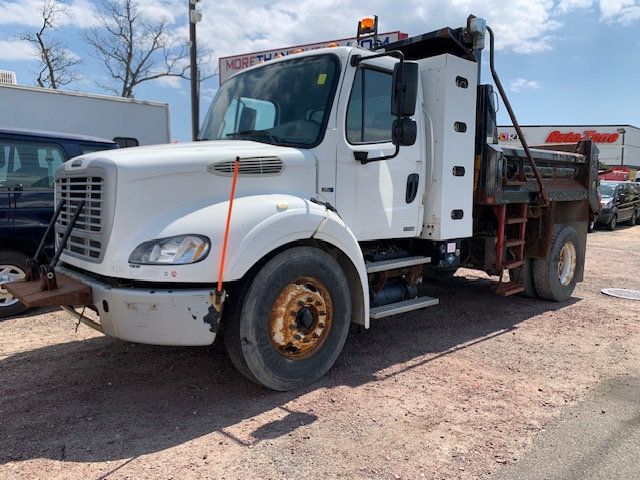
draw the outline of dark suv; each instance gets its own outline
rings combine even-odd
[[[116,143],[109,140],[86,136],[0,127],[0,319],[23,312],[26,308],[14,298],[3,287],[4,283],[24,278],[27,258],[34,255],[54,211],[54,173],[59,165],[73,157],[90,152],[119,147]],[[49,258],[53,255],[53,233],[46,244],[45,255]]]
[[[602,181],[598,189],[602,197],[601,206],[601,211],[598,217],[598,224],[603,226],[609,230],[614,230],[619,222],[628,222],[631,226],[640,223],[640,185],[635,182],[624,182]]]

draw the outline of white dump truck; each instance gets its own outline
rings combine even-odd
[[[506,106],[512,112],[493,66],[493,34],[482,19],[470,17],[466,26],[408,38],[372,51],[354,47],[335,47],[300,53],[254,66],[235,75],[221,86],[205,119],[199,142],[98,152],[79,157],[61,166],[56,175],[57,213],[53,222],[59,255],[48,265],[32,265],[30,281],[6,286],[27,305],[61,305],[77,319],[111,336],[134,342],[165,345],[210,345],[223,329],[225,346],[234,364],[246,377],[270,389],[287,390],[307,385],[327,373],[339,355],[352,324],[368,328],[378,318],[436,305],[439,300],[423,295],[424,283],[451,276],[460,266],[482,270],[500,277],[495,290],[503,295],[524,294],[554,301],[568,300],[583,275],[587,225],[597,208],[597,151],[589,141],[556,147],[556,151],[532,148],[501,148],[497,141],[495,93],[490,85],[478,85],[481,52],[490,33],[492,73]],[[368,22],[360,22],[361,34],[372,33]]]

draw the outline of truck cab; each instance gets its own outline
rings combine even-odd
[[[98,316],[93,320],[65,306],[74,317],[105,333],[128,341],[169,345],[211,345],[221,328],[231,360],[246,377],[270,389],[287,390],[311,383],[326,373],[339,355],[352,323],[368,329],[373,319],[439,304],[423,292],[425,282],[450,276],[461,266],[479,269],[499,277],[495,291],[504,295],[520,293],[556,301],[567,300],[582,277],[588,220],[598,206],[595,182],[597,159],[590,142],[565,146],[564,151],[501,149],[497,143],[494,94],[489,85],[478,85],[480,58],[486,31],[483,20],[470,17],[467,27],[443,30],[403,40],[372,52],[356,47],[335,47],[296,54],[249,68],[222,84],[202,125],[200,142],[87,154],[58,168],[55,193],[78,214],[58,219],[55,228],[61,264],[55,268],[68,290],[47,287],[30,298],[66,305],[87,306]]]

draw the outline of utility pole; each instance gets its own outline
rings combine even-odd
[[[198,79],[197,53],[196,34],[196,23],[201,20],[202,14],[196,10],[196,4],[201,0],[189,0],[189,29],[190,51],[190,74],[191,96],[192,141],[198,140],[199,132],[199,102]]]
[[[621,157],[621,166],[624,166],[624,162],[625,144],[625,139],[626,129],[622,128],[617,128],[617,132],[622,135]]]

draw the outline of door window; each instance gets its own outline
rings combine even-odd
[[[347,110],[347,138],[350,143],[371,143],[390,142],[392,138],[392,126],[394,118],[391,113],[392,73],[366,68],[359,68],[356,74]]]
[[[45,144],[34,142],[26,142],[0,139],[0,188],[5,189],[31,190],[48,189],[53,189],[54,176],[56,169],[67,159],[61,147],[51,144]]]
[[[235,133],[240,133],[255,130],[264,130],[272,128],[276,123],[276,107],[272,102],[268,101],[245,97],[237,99],[233,99],[230,103],[222,123],[222,127],[221,138],[226,138]]]

